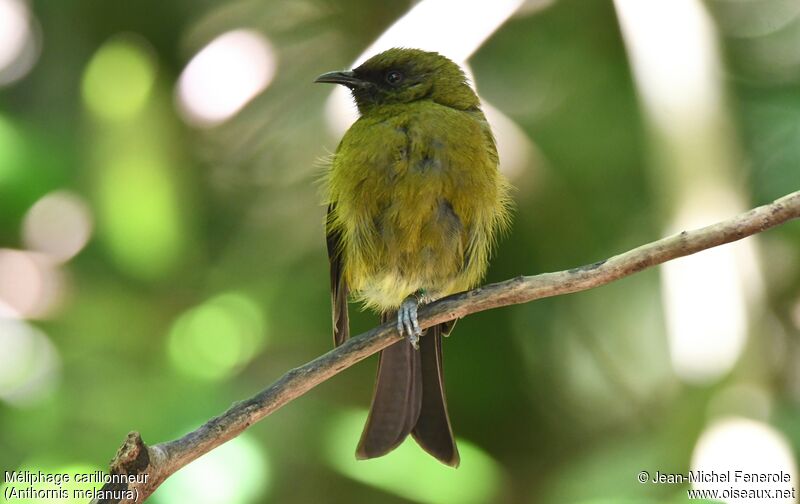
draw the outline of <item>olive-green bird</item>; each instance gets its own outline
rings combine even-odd
[[[447,410],[442,369],[441,337],[449,334],[454,322],[435,325],[424,339],[417,320],[417,304],[472,288],[483,278],[496,237],[509,221],[508,185],[498,170],[498,157],[494,139],[477,97],[459,66],[437,53],[395,47],[373,57],[354,70],[325,73],[316,82],[341,84],[350,89],[361,116],[341,139],[327,177],[327,243],[329,256],[335,345],[341,344],[349,335],[347,301],[350,293],[367,307],[380,311],[383,322],[396,318],[398,331],[408,338],[382,350],[371,408],[356,454],[359,459],[382,456],[395,448],[411,433],[422,448],[444,463],[456,467],[460,461]]]

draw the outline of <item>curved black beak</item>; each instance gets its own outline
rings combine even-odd
[[[351,71],[334,71],[332,72],[324,73],[315,79],[314,83],[331,83],[344,85],[350,88],[361,87],[365,86],[365,82],[356,77],[355,73]]]

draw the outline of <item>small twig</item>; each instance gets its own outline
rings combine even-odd
[[[176,440],[151,446],[144,445],[138,433],[132,432],[111,464],[111,475],[138,475],[137,481],[126,484],[106,484],[102,490],[129,491],[129,496],[111,495],[106,499],[94,499],[95,503],[141,503],[168,477],[193,460],[235,437],[250,426],[334,375],[399,340],[394,324],[388,323],[352,338],[337,348],[285,374],[277,381],[250,399],[235,404],[221,415],[210,420],[196,430]],[[424,328],[481,311],[589,289],[606,284],[664,262],[747,237],[791,220],[800,217],[800,190],[765,205],[713,225],[667,237],[599,262],[569,270],[532,276],[522,276],[447,297],[421,308],[419,312],[420,325]]]

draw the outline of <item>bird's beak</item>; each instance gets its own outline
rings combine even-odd
[[[356,77],[356,75],[351,71],[334,71],[332,72],[324,73],[315,79],[314,83],[329,83],[340,84],[348,87],[349,88],[364,87],[365,82]]]

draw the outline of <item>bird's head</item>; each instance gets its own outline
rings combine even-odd
[[[467,81],[464,73],[459,66],[449,59],[437,53],[405,48],[393,48],[372,57],[358,67],[350,71],[339,71],[326,73],[318,77],[315,82],[342,84],[349,88],[361,113],[379,105],[407,103],[419,100],[430,100],[445,106],[461,110],[477,109],[480,101]]]

